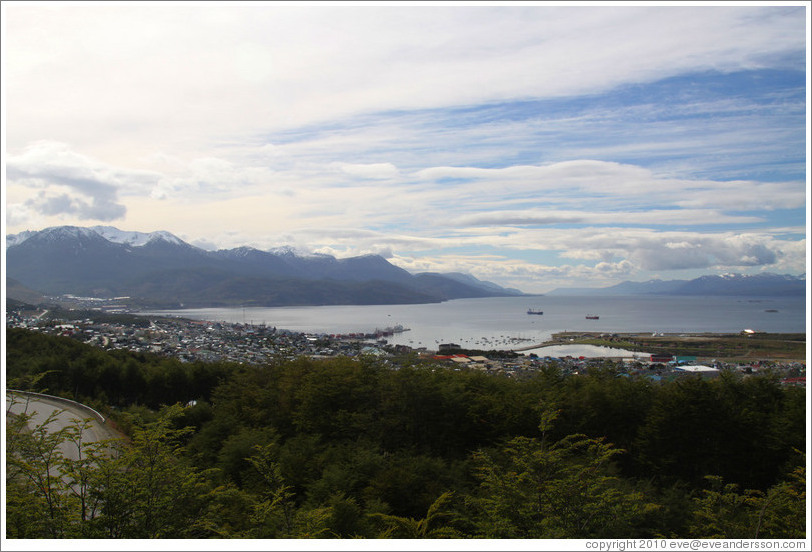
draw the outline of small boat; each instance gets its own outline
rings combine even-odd
[[[528,309],[527,314],[530,315],[543,315],[543,311],[537,310],[535,310],[531,308],[532,309]]]
[[[597,315],[586,315],[585,319],[590,319],[595,320],[599,319],[599,316]]]

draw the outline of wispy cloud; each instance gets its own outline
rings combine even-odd
[[[6,224],[10,233],[54,224],[102,221],[141,231],[165,229],[208,247],[289,245],[339,255],[377,252],[408,269],[460,270],[533,291],[579,280],[584,284],[722,270],[804,270],[806,185],[806,7],[778,6],[301,6],[258,3],[240,6],[36,4],[5,5],[4,84],[7,99]]]
[[[626,225],[669,226],[724,225],[763,222],[762,217],[729,215],[716,210],[687,209],[601,212],[529,209],[518,211],[494,211],[460,216],[448,221],[449,226],[535,226],[569,224],[584,224],[588,225],[605,224],[616,224],[621,221]]]

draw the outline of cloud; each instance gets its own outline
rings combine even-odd
[[[156,180],[157,176],[154,172],[122,169],[97,161],[73,151],[65,144],[41,140],[31,145],[18,154],[6,155],[6,179],[11,184],[41,190],[36,196],[25,201],[26,206],[45,215],[74,215],[82,219],[92,219],[110,221],[124,216],[127,207],[119,201],[118,194],[121,189],[141,189]]]
[[[344,173],[350,176],[354,176],[366,179],[391,179],[399,175],[399,170],[391,163],[374,163],[362,164],[340,163],[334,163],[333,166],[337,168],[340,172]]]
[[[6,164],[7,178],[14,180],[28,179],[32,184],[40,186],[50,184],[64,185],[89,195],[102,195],[113,196],[118,187],[129,186],[147,186],[157,178],[156,174],[150,171],[132,170],[115,167],[76,152],[66,144],[52,141],[38,141],[28,145],[20,154],[10,153],[6,156]]]
[[[394,264],[411,272],[460,272],[469,273],[482,280],[499,282],[503,285],[516,287],[529,292],[545,292],[557,287],[571,287],[574,281],[588,281],[593,285],[609,285],[619,278],[625,278],[635,273],[635,268],[629,261],[609,262],[601,262],[594,265],[567,264],[559,265],[550,265],[519,260],[500,255],[478,255],[451,255],[420,257],[397,255],[390,259]]]
[[[444,267],[539,288],[540,282],[645,277],[652,271],[675,274],[693,270],[792,268],[806,260],[802,242],[806,199],[806,14],[803,7],[449,6],[206,6],[67,6],[27,4],[7,7],[4,76],[7,98],[7,215],[10,225],[120,220],[140,231],[168,230],[209,248],[252,245],[261,249],[285,245],[342,256],[378,252],[411,267]]]
[[[122,205],[101,199],[95,198],[90,202],[65,194],[57,195],[49,195],[41,194],[36,198],[26,202],[25,206],[46,216],[63,215],[71,215],[83,220],[112,221],[124,217],[127,209]]]
[[[616,224],[620,221],[630,225],[682,225],[686,226],[703,225],[724,225],[763,222],[763,217],[748,215],[729,215],[715,209],[659,209],[644,211],[610,211],[602,212],[555,210],[529,209],[512,211],[495,211],[464,215],[450,219],[447,224],[455,227],[468,226],[526,226],[572,224]]]
[[[621,280],[658,278],[669,279],[693,278],[702,273],[715,272],[750,272],[755,269],[797,274],[805,271],[804,241],[782,240],[766,235],[742,235],[724,234],[711,236],[695,233],[656,232],[646,229],[636,230],[618,229],[587,229],[562,233],[556,236],[556,231],[544,231],[539,235],[519,234],[508,239],[513,242],[524,241],[526,251],[561,248],[558,255],[564,262],[546,263],[540,260],[514,258],[494,244],[491,250],[498,253],[473,253],[482,246],[472,248],[469,255],[454,254],[410,255],[403,248],[391,261],[409,271],[468,272],[481,279],[495,281],[527,291],[543,293],[557,287],[569,287],[580,285],[599,287],[611,285]]]
[[[24,228],[35,228],[39,226],[38,221],[38,215],[23,203],[7,203],[6,208],[6,222],[9,227]]]
[[[214,251],[220,249],[215,242],[204,238],[199,239],[194,239],[189,242],[193,246],[209,251]]]
[[[421,170],[414,174],[418,179],[445,186],[459,199],[471,200],[494,209],[513,203],[557,204],[559,211],[568,206],[580,210],[603,206],[602,208],[622,206],[651,209],[658,206],[670,206],[714,209],[727,211],[796,208],[805,202],[805,192],[802,182],[721,181],[706,179],[671,178],[658,175],[653,170],[634,165],[594,160],[574,160],[535,166],[513,166],[495,169],[471,167],[434,167]],[[676,223],[677,212],[668,213],[661,209],[648,216],[648,221],[656,216]],[[686,211],[685,221],[701,211]]]
[[[589,270],[594,277],[625,274],[631,270],[656,271],[767,266],[780,261],[785,240],[777,240],[766,234],[739,232],[677,232],[671,227],[731,227],[766,224],[765,216],[728,212],[731,207],[750,208],[758,200],[763,208],[796,207],[804,193],[796,183],[666,179],[641,166],[592,160],[577,160],[541,165],[518,165],[495,169],[476,167],[431,167],[411,173],[400,172],[394,164],[336,162],[316,164],[300,160],[280,168],[260,165],[248,154],[249,164],[211,156],[170,163],[172,174],[115,167],[75,153],[63,144],[40,143],[9,159],[9,182],[26,185],[37,193],[13,204],[44,216],[70,215],[82,220],[113,221],[129,214],[118,196],[125,196],[132,216],[162,216],[180,227],[167,229],[187,235],[209,248],[251,245],[264,249],[284,245],[341,256],[374,253],[392,256],[454,248],[489,248],[507,251],[555,251],[559,258],[598,263]],[[240,228],[240,233],[216,233],[212,220],[221,228]],[[387,178],[387,186],[368,186],[368,179]],[[151,188],[151,200],[134,200]],[[159,210],[155,198],[168,204]],[[523,265],[521,270],[530,273],[532,267]],[[500,263],[502,271],[512,265]]]
[[[589,227],[577,229],[557,229],[543,228],[533,229],[515,228],[505,232],[458,235],[434,241],[434,248],[449,247],[498,252],[499,257],[513,257],[509,250],[524,252],[518,257],[525,259],[526,269],[541,263],[529,261],[534,257],[552,259],[552,253],[560,260],[575,260],[593,267],[601,263],[620,266],[624,273],[648,271],[682,271],[700,268],[729,270],[783,264],[792,259],[796,270],[803,270],[804,256],[797,240],[777,237],[769,233],[745,233],[723,232],[716,233],[663,231],[646,228]],[[483,263],[492,262],[489,255],[476,255]],[[404,253],[410,250],[401,244],[399,250]],[[451,253],[450,259],[457,258]]]
[[[760,180],[779,171],[782,179],[803,177],[805,164],[805,91],[803,71],[792,75],[754,72],[748,74],[687,76],[677,80],[638,86],[639,90],[631,91],[626,86],[602,95],[545,100],[510,101],[460,107],[367,114],[271,136],[285,144],[279,148],[294,156],[324,163],[336,159],[359,158],[371,162],[393,162],[404,171],[413,170],[420,177],[477,177],[474,173],[443,175],[439,171],[481,167],[496,169],[530,163],[537,165],[580,159],[644,166],[663,176],[693,179],[710,177],[722,170],[724,180]],[[747,93],[731,101],[730,85]],[[764,88],[764,81],[781,81],[777,88]],[[481,170],[481,176],[493,176]]]
[[[214,201],[221,198],[238,195],[251,195],[260,191],[290,196],[296,194],[291,188],[277,185],[280,176],[272,169],[266,166],[248,165],[239,165],[225,159],[210,156],[193,159],[176,167],[172,174],[161,174],[150,193],[150,197],[157,199],[166,199],[170,197],[185,197],[189,202],[203,201]]]
[[[737,236],[724,238],[705,237],[696,239],[689,243],[683,243],[678,247],[669,247],[669,244],[661,244],[657,247],[642,247],[630,253],[630,257],[643,269],[651,271],[704,268],[734,268],[771,265],[776,261],[777,255],[767,244],[751,241],[745,237]]]
[[[61,139],[70,134],[81,147],[100,147],[116,131],[141,149],[149,136],[160,150],[253,129],[280,129],[337,119],[361,112],[432,108],[533,97],[555,97],[604,91],[625,83],[649,82],[688,72],[747,70],[777,63],[803,70],[803,59],[788,58],[786,54],[802,54],[805,48],[804,8],[720,7],[515,7],[291,6],[258,5],[249,7],[123,6],[107,9],[83,5],[57,6],[13,5],[7,12],[7,44],[14,52],[5,68],[10,113],[8,125],[12,149],[46,135]]]
[[[647,229],[605,228],[584,230],[571,233],[561,254],[565,258],[587,259],[610,258],[620,258],[630,261],[638,270],[657,271],[700,269],[731,269],[758,266],[768,266],[774,264],[793,241],[777,239],[767,234],[739,233],[727,233],[711,234],[673,231],[659,232]]]
[[[799,207],[805,203],[806,191],[801,182],[765,182],[743,181],[732,181],[728,182],[717,182],[712,185],[708,183],[703,186],[688,187],[684,195],[676,199],[675,204],[682,207],[702,207],[712,205],[726,205],[728,209],[733,210],[790,209]]]

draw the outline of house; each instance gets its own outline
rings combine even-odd
[[[784,379],[779,382],[783,385],[797,386],[804,387],[806,386],[806,377],[789,377]]]
[[[680,366],[675,368],[674,371],[677,373],[684,373],[697,374],[703,377],[714,377],[719,375],[719,369],[713,367],[701,365],[692,365],[690,366]]]

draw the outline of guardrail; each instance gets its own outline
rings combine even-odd
[[[66,403],[72,406],[89,412],[103,424],[107,420],[100,413],[88,406],[66,398],[28,391],[10,389],[6,389],[6,393],[13,393],[36,396],[46,398],[54,401]]]

